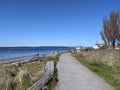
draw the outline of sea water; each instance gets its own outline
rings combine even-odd
[[[72,49],[74,47],[0,47],[0,60],[7,59],[15,58],[20,57],[33,55],[38,54],[45,54],[55,52],[63,51]]]

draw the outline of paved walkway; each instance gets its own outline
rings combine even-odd
[[[113,86],[108,85],[108,83],[107,83],[101,78],[92,72],[90,71],[76,60],[74,57],[72,57],[70,53],[64,53],[66,54],[62,54],[60,57],[60,61],[59,61],[57,66],[58,70],[58,77],[59,81],[55,89],[56,90],[115,90],[111,87]]]

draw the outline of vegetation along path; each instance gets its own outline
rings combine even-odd
[[[74,57],[72,57],[70,53],[64,53],[66,54],[62,54],[60,57],[60,59],[57,66],[58,70],[58,77],[59,81],[56,87],[55,86],[55,90],[114,90],[112,86],[111,86],[107,83],[101,78],[92,72],[90,71],[76,60]]]

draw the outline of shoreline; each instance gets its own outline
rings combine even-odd
[[[12,63],[22,61],[28,61],[33,58],[36,57],[37,57],[37,54],[33,55],[27,56],[24,56],[18,57],[6,59],[0,59],[0,63],[5,63],[3,64],[7,63],[5,64],[9,63]],[[53,52],[42,54],[40,54],[38,53],[38,57],[42,57],[47,56],[48,57],[49,56],[53,56],[58,53],[64,52],[65,51],[61,51],[57,52]]]
[[[40,54],[40,53],[33,54],[35,55],[24,56],[12,58],[6,59],[0,59],[0,64],[6,64],[15,63],[18,62],[16,63],[21,62],[29,62],[31,58],[32,59],[38,57],[45,57],[43,56],[49,57],[50,56],[51,57],[61,53],[67,52],[72,50],[65,50],[63,51],[59,51],[46,53],[41,54],[43,53]]]

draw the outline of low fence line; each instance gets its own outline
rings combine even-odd
[[[52,78],[52,74],[54,73],[54,62],[53,61],[49,61],[46,63],[45,70],[45,75],[38,81],[32,86],[26,90],[41,90],[44,85],[45,87],[45,84],[49,82]]]

